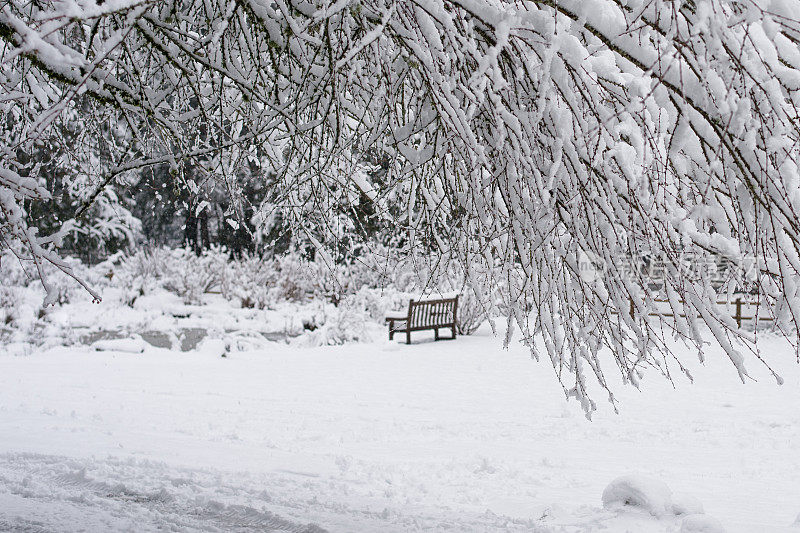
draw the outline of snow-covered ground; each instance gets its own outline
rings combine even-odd
[[[763,339],[763,352],[787,380],[781,388],[755,364],[750,365],[757,381],[742,385],[720,351],[709,349],[706,367],[695,366],[695,385],[678,378],[676,389],[653,373],[644,380],[642,390],[618,390],[622,410],[617,416],[598,393],[599,412],[588,422],[575,402],[566,402],[547,362],[535,363],[520,345],[507,350],[484,328],[477,335],[450,342],[420,342],[409,346],[384,341],[309,349],[280,343],[223,357],[213,341],[187,353],[148,346],[142,354],[67,346],[21,356],[0,354],[0,530],[25,531],[429,531],[718,531],[721,526],[728,532],[795,531],[800,507],[800,373],[791,350],[778,340]],[[677,514],[698,511],[701,502],[705,516]]]

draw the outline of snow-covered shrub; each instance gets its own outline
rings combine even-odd
[[[308,260],[296,251],[274,258],[274,268],[276,272],[273,293],[276,300],[294,301],[299,302],[311,299],[323,300],[337,305],[346,297],[354,294],[364,287],[372,287],[376,286],[368,268],[360,264],[348,263],[336,263],[319,252],[314,260]]]
[[[468,288],[459,295],[457,311],[456,324],[457,330],[460,335],[470,335],[475,332],[480,325],[487,319],[487,308],[475,296],[472,290]]]
[[[336,265],[335,271],[338,288],[342,295],[351,295],[356,293],[364,287],[379,289],[396,288],[394,281],[395,276],[399,273],[400,262],[398,253],[378,243],[372,243],[368,249],[360,249],[358,253]]]
[[[51,285],[55,291],[55,295],[52,300],[53,305],[63,305],[69,303],[71,298],[72,284],[66,284],[62,278],[54,276],[51,280]]]
[[[186,304],[197,305],[201,303],[203,295],[215,289],[228,294],[230,279],[227,253],[221,248],[215,247],[202,251],[200,255],[188,248],[181,248],[173,250],[170,255],[164,284],[164,288],[180,296]]]
[[[46,276],[49,290],[47,291],[38,283],[33,283],[33,278],[29,277],[27,269],[37,267],[30,262],[21,261],[11,253],[5,253],[0,258],[0,336],[1,352],[11,343],[17,343],[21,346],[31,347],[58,344],[69,344],[71,340],[71,332],[65,329],[59,324],[52,323],[50,315],[54,307],[69,304],[76,292],[81,290],[70,277],[52,264],[46,263],[39,265]],[[65,258],[61,264],[86,280],[87,270],[77,259]]]
[[[246,307],[262,309],[273,307],[276,301],[273,289],[277,278],[277,273],[273,261],[269,259],[263,259],[257,256],[245,255],[240,259],[231,262],[230,280],[223,295],[230,300],[238,299],[242,307]]]
[[[345,302],[349,308],[358,310],[363,312],[371,319],[377,321],[381,320],[389,307],[385,298],[382,297],[381,292],[377,289],[372,289],[364,287],[355,294],[346,298]]]
[[[283,290],[283,294],[300,294],[304,297],[325,300],[336,305],[365,288],[384,290],[404,290],[408,286],[415,290],[425,284],[419,281],[423,278],[415,270],[416,266],[411,262],[401,258],[398,252],[378,243],[370,243],[369,247],[362,247],[346,256],[335,259],[326,253],[318,251],[313,260],[308,260],[298,253],[293,252],[277,258],[278,270],[291,273],[291,283],[282,280],[281,286],[292,288],[294,292]]]
[[[40,288],[31,283],[35,280],[36,265],[29,259],[20,259],[11,253],[7,252],[0,256],[0,279],[5,287],[25,287],[30,286],[38,292]],[[50,289],[50,302],[54,305],[63,305],[70,301],[73,291],[78,290],[72,278],[51,264],[44,263],[39,266],[46,275]],[[64,267],[71,268],[74,273],[83,279],[88,277],[88,269],[76,258],[66,257],[62,259]]]
[[[120,259],[118,268],[113,274],[114,284],[127,290],[126,301],[131,306],[137,297],[151,292],[159,286],[180,296],[186,304],[200,304],[202,295],[213,290],[228,293],[231,276],[227,253],[223,248],[216,247],[203,251],[199,256],[188,248],[169,249],[160,247],[154,248],[146,247]]]
[[[29,287],[6,285],[0,286],[0,342],[20,342],[30,346],[40,345],[42,339],[36,333],[37,328],[41,330],[41,320],[45,313],[42,303],[44,292],[40,287],[33,284]]]
[[[348,296],[343,300],[342,305],[355,309],[363,313],[373,321],[381,324],[387,312],[407,309],[408,301],[415,296],[410,293],[399,292],[393,288],[387,288],[383,289],[364,287],[352,295]]]
[[[143,247],[130,254],[120,258],[118,267],[112,271],[112,280],[118,287],[126,289],[128,293],[124,299],[131,305],[138,295],[143,295],[150,292],[159,285],[168,268],[170,261],[170,250],[160,247]],[[112,261],[111,266],[115,266]]]
[[[318,252],[312,261],[296,250],[268,259],[262,259],[246,256],[239,260],[234,260],[232,265],[231,294],[225,297],[235,298],[255,307],[271,306],[279,301],[306,302],[313,300],[326,301],[337,305],[366,288],[388,291],[396,289],[395,278],[401,278],[413,270],[410,264],[401,264],[396,256],[377,244],[374,250],[363,250],[356,256],[336,262],[327,254]],[[424,285],[417,280],[421,277],[413,274],[414,281],[402,281],[401,286],[420,287]],[[377,316],[376,305],[373,301],[370,314]]]
[[[289,320],[284,324],[283,332],[292,337],[298,336],[308,332],[314,331],[326,323],[327,317],[335,312],[335,306],[329,303],[320,301],[314,301],[298,306],[293,306]]]
[[[391,262],[387,266],[388,283],[399,291],[417,295],[434,290],[450,292],[454,289],[455,275],[443,272],[443,265],[434,258],[425,256],[401,257],[395,254],[389,257]]]
[[[342,301],[357,290],[351,280],[347,265],[338,265],[333,269],[326,265],[319,263],[314,263],[314,270],[316,274],[314,278],[315,297],[329,302],[338,306]]]
[[[12,253],[7,250],[0,254],[0,279],[2,279],[3,285],[7,287],[12,286],[23,287],[28,285],[35,277],[35,267],[31,261],[24,264]]]
[[[362,342],[372,340],[367,328],[368,317],[363,312],[348,306],[324,306],[324,322],[313,330],[305,334],[302,339],[303,345],[312,346],[339,345],[351,342]]]
[[[272,295],[278,301],[305,301],[313,294],[320,292],[321,282],[318,278],[317,264],[306,260],[297,252],[291,252],[282,256],[276,257],[273,263],[276,272]]]
[[[17,293],[18,289],[17,287],[10,285],[0,286],[0,328],[3,325],[11,325],[15,319],[15,313],[19,297]]]
[[[125,251],[119,251],[110,255],[106,259],[87,269],[87,274],[89,277],[87,281],[93,285],[101,287],[118,287],[120,281],[118,277],[122,267],[122,263],[128,256]]]

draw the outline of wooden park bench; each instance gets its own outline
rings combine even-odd
[[[453,335],[447,339],[456,339],[456,322],[458,301],[457,297],[432,300],[410,300],[407,311],[388,313],[385,318],[389,325],[389,340],[393,339],[394,333],[399,332],[406,334],[406,343],[411,344],[411,331],[435,330],[435,340],[440,340],[439,329],[450,329]]]

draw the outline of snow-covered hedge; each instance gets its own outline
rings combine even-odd
[[[70,267],[103,296],[104,315],[78,311],[80,329],[75,331],[72,307],[90,304],[83,291],[65,275],[50,266],[49,279],[55,295],[54,306],[43,306],[44,290],[29,270],[34,267],[8,253],[0,257],[0,344],[17,342],[25,346],[41,346],[49,342],[78,342],[104,332],[115,338],[120,335],[139,334],[154,331],[174,346],[180,346],[181,328],[206,327],[175,323],[176,317],[193,316],[202,322],[225,306],[231,322],[218,331],[247,328],[257,341],[266,333],[307,345],[328,345],[371,340],[385,327],[383,319],[388,310],[406,310],[409,299],[455,292],[461,293],[458,328],[459,334],[471,334],[498,302],[481,302],[465,283],[465,275],[452,265],[403,258],[385,248],[376,246],[347,261],[334,261],[320,253],[313,260],[298,251],[267,258],[250,255],[232,258],[226,249],[214,248],[198,254],[187,248],[141,247],[128,253],[118,253],[99,264],[89,267],[72,258],[68,260]],[[264,317],[255,331],[237,323],[240,318],[246,321],[258,316]],[[104,322],[100,316],[115,315],[112,321]]]
[[[115,285],[128,289],[130,296],[127,303],[132,304],[137,297],[151,292],[157,288],[163,288],[180,296],[186,304],[201,304],[202,295],[212,291],[227,291],[231,274],[231,266],[228,260],[228,255],[224,249],[217,247],[204,251],[199,255],[187,248],[170,249],[144,247],[131,254],[115,258],[110,262],[112,279],[116,279]]]
[[[392,297],[391,304],[400,304],[402,300],[427,294],[458,291],[464,288],[464,275],[453,268],[446,268],[416,259],[400,258],[381,246],[372,251],[363,252],[355,259],[335,262],[319,253],[313,261],[296,251],[272,258],[263,258],[250,254],[233,260],[223,248],[213,248],[198,255],[188,249],[142,248],[126,256],[118,256],[103,264],[116,285],[142,295],[160,287],[181,296],[187,303],[199,303],[204,293],[219,292],[229,300],[239,300],[242,306],[263,309],[285,301],[300,302],[319,300],[338,305],[345,300],[357,297],[375,319],[386,310],[383,302],[375,301],[375,294]],[[469,306],[476,299],[468,297],[463,304]],[[365,289],[379,292],[369,294]]]

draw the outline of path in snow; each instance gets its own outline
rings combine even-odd
[[[6,516],[0,520],[0,529],[36,532],[58,531],[161,530],[277,531],[295,533],[313,533],[326,531],[312,524],[303,525],[284,519],[263,508],[273,500],[267,492],[235,488],[224,483],[219,475],[185,469],[179,470],[166,468],[163,464],[129,460],[81,461],[62,457],[31,454],[6,454],[0,457],[0,469],[4,474],[0,482],[4,489],[0,496],[0,508],[5,509]],[[251,505],[223,503],[213,498],[229,498],[233,495],[238,501],[247,500]]]

